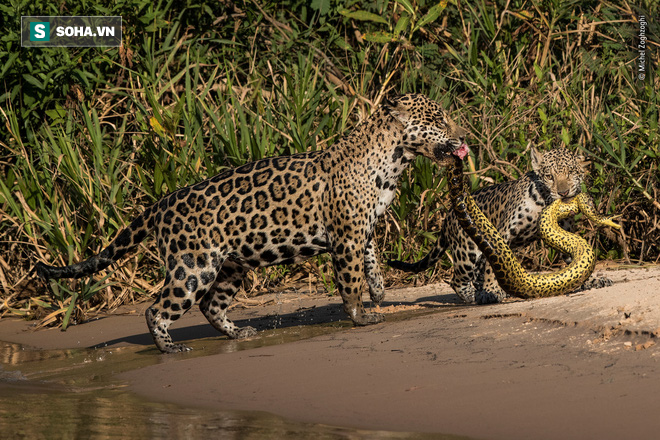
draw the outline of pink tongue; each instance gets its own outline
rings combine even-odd
[[[462,161],[469,152],[469,148],[467,144],[466,143],[462,143],[459,148],[453,151],[452,154],[458,156]]]

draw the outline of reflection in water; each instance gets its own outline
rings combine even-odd
[[[0,381],[0,430],[3,438],[55,439],[94,438],[148,439],[155,438],[188,439],[205,439],[214,438],[247,440],[254,439],[298,439],[311,438],[320,440],[329,439],[435,439],[457,440],[465,437],[405,433],[364,431],[313,424],[296,423],[267,413],[228,411],[217,412],[146,402],[120,388],[85,391],[81,392],[54,387],[8,384]]]
[[[121,372],[138,369],[156,363],[279,344],[343,330],[351,324],[337,322],[325,325],[293,327],[260,332],[260,337],[244,341],[213,339],[192,341],[193,352],[180,355],[160,355],[155,348],[130,347],[60,350],[35,350],[16,344],[0,342],[0,438],[52,439],[57,438],[107,438],[116,437],[125,439],[164,438],[206,439],[210,438],[245,439],[298,439],[302,438],[327,439],[457,439],[462,437],[400,433],[364,431],[313,424],[297,423],[271,414],[258,412],[220,411],[188,408],[146,401],[129,392],[124,384],[113,378]]]
[[[384,438],[422,438],[403,434],[373,433],[362,433],[352,430],[309,424],[298,424],[266,413],[225,411],[219,412],[181,408],[176,406],[145,402],[120,388],[78,392],[42,387],[20,386],[16,384],[8,385],[0,383],[0,430],[3,438],[51,439],[56,438],[103,438],[142,439],[159,438],[206,439],[211,438],[244,439],[287,439],[314,438],[321,439]]]

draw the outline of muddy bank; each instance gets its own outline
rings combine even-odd
[[[296,333],[301,325],[320,329],[315,337],[288,339],[270,330],[253,338],[254,348],[233,351],[197,311],[184,317],[171,333],[176,340],[195,339],[196,357],[186,354],[166,356],[157,353],[146,330],[142,313],[147,304],[124,309],[119,313],[62,332],[55,330],[28,331],[24,322],[4,319],[0,321],[0,339],[42,348],[144,345],[143,356],[158,356],[162,362],[119,375],[137,393],[155,400],[219,410],[265,411],[295,420],[374,430],[436,432],[484,438],[653,438],[660,428],[656,413],[660,390],[657,337],[660,331],[660,267],[606,271],[615,282],[614,286],[567,296],[478,307],[459,306],[447,285],[389,290],[384,311],[391,312],[386,323],[364,328],[351,328],[341,311],[339,298],[293,293],[263,296],[238,304],[230,314],[235,321],[263,329],[284,328]],[[276,344],[259,344],[260,339],[280,337]],[[199,351],[218,354],[199,356]],[[220,344],[230,349],[215,350]]]

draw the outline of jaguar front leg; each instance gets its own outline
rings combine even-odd
[[[362,291],[365,275],[365,266],[364,262],[365,254],[363,246],[352,240],[344,240],[333,247],[333,263],[336,283],[340,294],[342,298],[344,311],[347,313],[355,325],[363,326],[378,323],[384,320],[383,314],[379,313],[366,313],[362,299]]]
[[[484,304],[501,303],[503,299],[507,297],[506,293],[500,286],[490,265],[482,254],[477,263],[476,267],[476,271],[483,274],[483,282],[478,285],[475,292],[475,302],[478,304]]]
[[[469,304],[474,302],[476,290],[474,286],[473,272],[474,266],[470,262],[464,263],[460,261],[456,261],[454,265],[454,269],[450,285],[452,288],[462,301]]]
[[[370,297],[374,305],[381,305],[385,295],[384,287],[384,283],[382,275],[376,254],[376,247],[371,237],[366,244],[364,256],[364,263],[365,275],[370,294]]]

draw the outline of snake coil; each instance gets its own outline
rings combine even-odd
[[[558,224],[558,220],[581,213],[599,226],[609,226],[619,230],[620,226],[612,220],[618,216],[605,217],[597,214],[593,203],[587,194],[581,193],[568,202],[557,200],[543,210],[539,224],[540,233],[544,242],[563,253],[571,255],[572,261],[568,266],[556,272],[545,274],[529,274],[522,267],[507,244],[487,217],[483,214],[470,195],[464,181],[462,160],[454,157],[454,163],[448,167],[448,178],[451,198],[460,224],[471,239],[475,242],[490,264],[495,276],[503,290],[510,295],[523,298],[530,298],[554,296],[570,292],[584,283],[591,275],[595,267],[596,257],[592,248],[583,238],[565,231]]]

